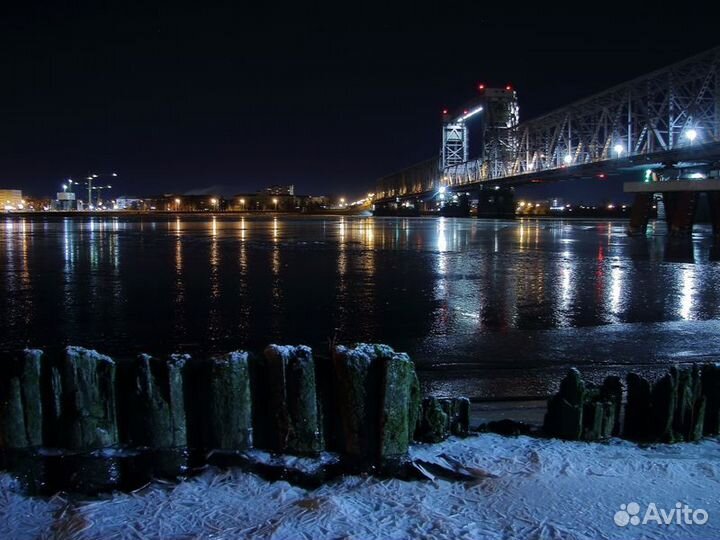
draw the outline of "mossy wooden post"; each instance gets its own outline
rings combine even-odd
[[[700,369],[697,365],[692,367],[680,369],[673,367],[670,372],[677,381],[677,394],[673,428],[676,440],[695,441],[701,439],[703,432],[706,401],[702,394]]]
[[[716,435],[720,434],[720,364],[712,363],[708,363],[703,365],[701,373],[701,382],[702,394],[705,399],[706,403],[704,423],[704,434],[710,436]]]
[[[269,449],[276,451],[303,454],[319,452],[323,449],[321,427],[319,421],[315,379],[315,371],[311,348],[304,346],[291,346],[269,345],[264,352],[265,381],[267,385],[267,400],[269,429],[267,443]]]
[[[676,376],[671,373],[667,373],[652,385],[651,396],[651,438],[665,442],[675,442],[676,439],[673,428],[674,424],[674,417],[677,401],[677,395],[678,381]]]
[[[314,356],[316,381],[319,407],[318,411],[322,428],[324,442],[326,450],[334,452],[342,452],[344,447],[342,437],[343,432],[341,416],[338,411],[334,370],[332,355],[320,355],[315,352]]]
[[[40,390],[40,376],[43,353],[39,350],[26,349],[9,355],[0,361],[0,450],[11,449],[18,449],[39,446],[43,443],[42,436],[42,427],[43,423]]]
[[[607,399],[600,389],[594,386],[588,385],[585,392],[583,408],[583,429],[582,440],[593,441],[609,438],[612,434],[615,421],[615,404],[611,399]]]
[[[417,421],[416,402],[413,387],[416,376],[413,363],[406,353],[397,353],[390,356],[386,356],[376,360],[382,362],[382,372],[383,376],[381,393],[382,397],[382,402],[380,406],[379,439],[378,459],[392,458],[407,455],[409,443],[412,439],[414,427]]]
[[[187,429],[184,399],[184,388],[183,371],[186,359],[179,354],[168,359],[159,359],[146,354],[142,354],[137,357],[134,393],[135,400],[136,417],[131,419],[130,434],[132,444],[136,446],[145,446],[155,449],[169,449],[187,446]]]
[[[115,362],[109,357],[81,347],[70,346],[65,349],[65,353],[60,363],[59,377],[53,381],[61,387],[55,389],[54,394],[59,397],[60,443],[66,449],[83,451],[114,446],[118,444],[118,436],[115,397]]]
[[[623,429],[623,437],[632,440],[644,440],[649,438],[651,433],[651,413],[650,409],[651,401],[651,386],[648,380],[635,373],[631,373],[626,376],[627,388],[627,401],[625,411],[625,419]]]
[[[578,369],[572,368],[561,382],[559,392],[549,400],[544,422],[544,429],[549,436],[572,440],[578,440],[583,435],[583,413],[585,394],[585,386]]]
[[[340,346],[334,351],[333,358],[336,402],[341,421],[341,451],[355,460],[394,460],[405,455],[419,421],[420,411],[420,387],[412,360],[404,353],[397,353],[388,345],[359,343],[352,348]]]
[[[448,398],[440,399],[440,403],[445,413],[447,414],[449,426],[448,427],[450,434],[454,435],[465,436],[469,433],[470,402],[468,398],[464,397],[457,397],[455,398]]]
[[[622,400],[623,394],[623,386],[620,378],[616,376],[607,376],[600,387],[600,394],[603,400],[611,402],[614,405],[613,412],[612,426],[610,426],[610,436],[619,436],[621,427]]]
[[[371,345],[360,344],[353,348],[340,346],[335,349],[333,356],[334,371],[336,383],[335,387],[337,400],[338,412],[341,418],[342,430],[342,440],[341,451],[352,458],[363,460],[374,454],[373,450],[377,447],[377,420],[379,412],[379,401],[380,371],[377,364],[373,362],[377,352]]]
[[[425,442],[434,443],[440,442],[444,440],[449,436],[450,430],[450,418],[441,400],[433,396],[423,399],[421,417],[416,435],[417,439]]]
[[[203,365],[203,380],[205,407],[204,415],[205,427],[204,446],[209,449],[244,450],[252,446],[252,422],[251,399],[248,353],[243,351],[235,351],[224,355],[211,357]]]

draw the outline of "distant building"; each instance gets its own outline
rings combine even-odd
[[[201,212],[222,211],[227,210],[227,201],[218,195],[192,195],[164,194],[161,196],[152,197],[143,199],[143,210],[178,212]]]
[[[78,209],[78,202],[76,199],[76,194],[73,192],[62,191],[64,192],[57,192],[55,200],[53,206],[55,210],[60,211],[72,211]]]
[[[115,202],[115,208],[119,210],[145,210],[145,200],[139,197],[123,195],[117,198]]]
[[[20,210],[24,208],[24,203],[21,190],[9,189],[0,189],[0,205],[5,211]]]
[[[256,193],[235,194],[229,202],[229,209],[236,211],[267,211],[290,212],[304,212],[320,210],[326,208],[329,203],[327,197],[304,195],[270,194],[263,191]]]
[[[264,188],[263,192],[268,195],[274,195],[281,196],[285,195],[294,196],[294,184],[289,185],[274,185]]]

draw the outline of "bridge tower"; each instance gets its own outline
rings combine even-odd
[[[482,159],[488,166],[490,177],[497,178],[510,174],[518,153],[518,137],[519,109],[517,95],[514,89],[509,85],[503,88],[492,88],[482,89],[484,105]]]
[[[440,166],[441,171],[448,167],[466,162],[469,158],[468,133],[464,115],[456,118],[451,118],[447,110],[443,110],[443,123],[442,142]]]

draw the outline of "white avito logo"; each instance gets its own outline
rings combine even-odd
[[[615,513],[613,518],[616,525],[622,527],[629,525],[636,526],[642,524],[654,523],[660,525],[669,525],[673,524],[682,525],[702,525],[708,522],[709,516],[706,510],[702,509],[693,509],[687,505],[677,501],[674,507],[669,510],[664,508],[660,508],[653,502],[649,503],[642,517],[640,517],[641,507],[637,502],[630,502],[629,504],[620,504],[620,510]]]

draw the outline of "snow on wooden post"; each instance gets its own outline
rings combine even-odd
[[[262,359],[257,359],[254,369],[253,406],[256,412],[254,416],[254,431],[258,434],[257,446],[266,448],[273,451],[304,454],[320,452],[323,448],[323,444],[316,391],[314,363],[311,349],[306,346],[289,346],[271,345],[266,348]]]
[[[68,449],[82,451],[110,447],[118,444],[118,435],[115,398],[115,362],[109,357],[81,347],[68,346],[61,360],[59,368],[59,378],[54,380],[54,394],[59,400],[59,439],[62,446]]]
[[[252,446],[252,429],[251,396],[248,357],[248,352],[236,351],[208,359],[202,366],[204,406],[204,447],[212,449],[235,450],[244,450]]]
[[[40,382],[41,364],[43,355],[42,351],[26,349],[9,355],[0,361],[0,449],[14,449],[34,447],[42,445],[42,429],[43,423],[40,390]]]

